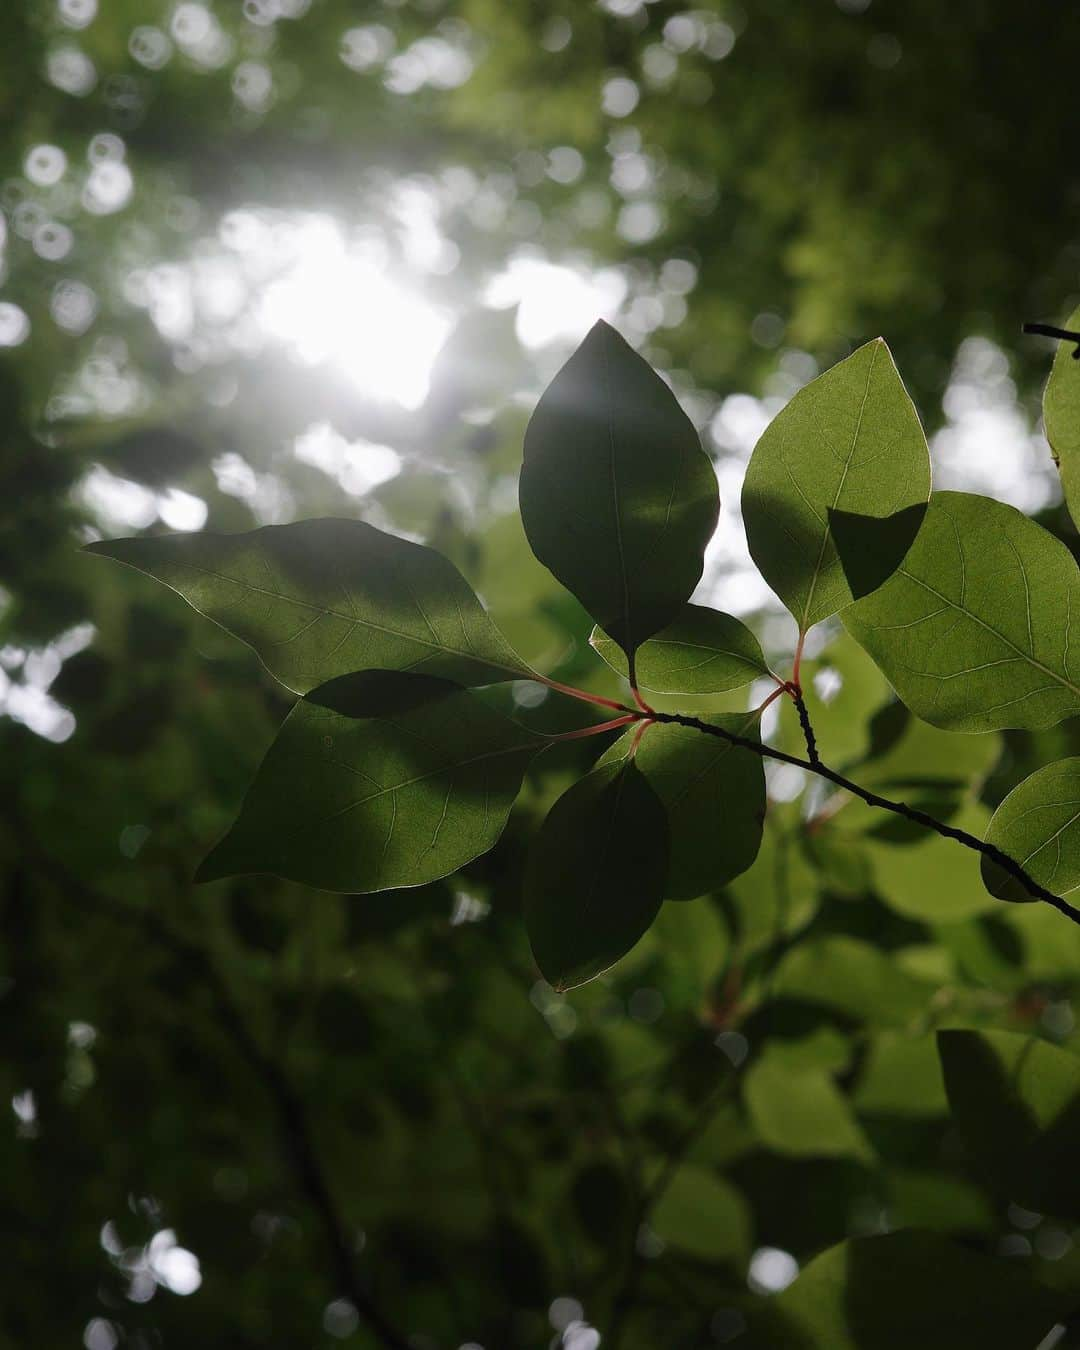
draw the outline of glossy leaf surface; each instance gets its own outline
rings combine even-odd
[[[412,706],[375,704],[365,716],[357,703],[350,717],[302,700],[289,715],[258,770],[235,825],[205,859],[196,878],[205,881],[245,872],[266,872],[332,891],[363,892],[418,885],[449,874],[493,846],[501,833],[528,763],[547,742],[507,719],[465,691],[453,688],[433,697],[426,693]]]
[[[543,394],[527,427],[520,483],[520,510],[532,551],[579,600],[604,631],[628,653],[675,619],[701,577],[704,549],[715,527],[719,505],[715,475],[694,428],[665,383],[608,324],[599,321]]]
[[[661,905],[667,871],[667,817],[659,797],[632,761],[621,760],[598,767],[566,791],[553,806],[532,845],[524,881],[525,919],[533,953],[542,974],[555,989],[563,990],[585,983],[613,965],[633,947],[650,926]]]
[[[668,818],[669,858],[664,894],[667,899],[688,900],[720,887],[748,869],[755,860],[760,845],[765,814],[765,780],[761,756],[696,730],[671,724],[655,724],[642,735],[634,762],[662,803]],[[719,714],[701,719],[744,737],[757,737],[757,719],[743,714]],[[625,763],[637,728],[631,727],[602,757],[599,764]]]
[[[1080,362],[1074,359],[1075,344],[1062,342],[1058,346],[1044,395],[1043,408],[1046,435],[1059,471],[1066,504],[1075,523],[1080,521]],[[1074,331],[1080,323],[1080,307],[1070,315],[1065,327]]]
[[[419,671],[469,686],[529,677],[530,670],[512,650],[455,566],[439,553],[357,521],[321,518],[231,535],[203,533],[121,539],[88,545],[90,550],[142,570],[180,593],[193,607],[254,648],[267,668],[289,688],[302,694],[333,677],[366,668]]]
[[[875,339],[804,387],[777,415],[761,437],[748,464],[741,504],[751,553],[762,574],[794,616],[802,632],[872,590],[892,573],[914,539],[930,489],[929,454],[918,418],[884,341]]]
[[[843,623],[881,667],[906,705],[921,718],[943,729],[972,732],[1007,728],[1044,729],[1080,711],[1080,652],[1072,627],[1074,610],[1080,618],[1080,575],[1072,555],[1063,543],[1014,508],[987,498],[963,493],[935,493],[915,544],[896,573],[878,592],[846,610]]]
[[[1042,767],[1015,787],[997,807],[984,838],[1016,861],[1041,885],[1062,897],[1080,887],[1080,758],[1073,757]],[[1013,877],[985,856],[981,864],[983,881],[991,894],[1001,899],[1020,902],[1033,901],[1031,894]]]
[[[730,615],[698,605],[686,605],[673,622],[641,645],[636,656],[636,675],[639,686],[650,691],[665,693],[703,694],[718,693],[741,687],[769,672],[757,637],[744,623]],[[628,675],[628,662],[622,648],[599,628],[595,628],[589,642],[606,663],[624,677]]]

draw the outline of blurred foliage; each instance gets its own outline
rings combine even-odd
[[[699,426],[738,390],[777,396],[881,330],[932,428],[959,342],[979,333],[1004,345],[1023,401],[1037,393],[1044,347],[1016,339],[1023,318],[1061,318],[1080,292],[1073,91],[1080,11],[1059,3],[734,3],[343,0],[17,0],[0,7],[0,689],[0,1056],[5,1287],[0,1346],[379,1346],[361,1304],[379,1309],[419,1347],[594,1347],[586,1321],[612,1346],[800,1345],[813,1335],[813,1281],[771,1301],[791,1257],[830,1288],[824,1317],[840,1318],[846,1272],[860,1348],[895,1345],[873,1314],[883,1275],[870,1236],[897,1227],[935,1230],[933,1248],[891,1247],[904,1269],[960,1271],[949,1288],[971,1301],[1015,1275],[1038,1316],[1066,1319],[1080,1291],[1076,1212],[1055,1213],[1053,1187],[1005,1188],[951,1119],[932,1032],[959,1028],[992,1047],[1044,1041],[1075,1058],[1080,951],[1046,907],[993,905],[950,854],[889,831],[857,802],[824,801],[777,777],[759,861],[719,895],[673,904],[616,971],[565,997],[537,979],[519,920],[524,847],[555,797],[597,752],[571,741],[539,762],[496,850],[443,885],[361,899],[257,878],[192,888],[190,869],[228,822],[287,705],[253,656],[149,581],[78,554],[80,542],[144,527],[225,529],[321,514],[357,517],[437,546],[463,568],[522,655],[555,678],[613,692],[617,681],[588,650],[589,620],[529,554],[514,505],[526,405],[559,361],[559,344],[524,343],[512,312],[478,303],[515,253],[621,271],[620,327],[667,370]],[[387,261],[458,322],[418,408],[370,397],[331,363],[304,365],[244,321],[275,274],[276,254],[226,313],[218,266],[244,254],[239,239],[319,211],[379,239]],[[964,738],[905,722],[866,659],[841,635],[809,659],[822,748],[863,780],[899,793],[917,765],[933,810],[980,821],[1027,772],[1080,746],[1075,727]],[[420,190],[443,242],[424,253],[402,221],[402,187]],[[516,712],[542,731],[583,726],[586,713],[551,699]],[[373,447],[396,452],[401,472],[370,486]],[[790,635],[770,617],[764,628],[769,659],[789,657]],[[1027,1118],[1010,1097],[995,1160]],[[1005,1089],[986,1064],[969,1112]],[[321,423],[334,429],[304,458],[295,442]]]

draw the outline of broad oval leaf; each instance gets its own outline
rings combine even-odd
[[[207,881],[241,873],[265,872],[331,891],[366,892],[418,885],[448,875],[496,844],[529,762],[548,742],[501,715],[467,692],[452,686],[420,697],[412,707],[376,705],[365,712],[356,704],[350,717],[303,700],[290,713],[257,772],[235,824],[199,867],[196,880]]]
[[[1071,630],[1073,609],[1080,619],[1080,572],[1067,546],[1013,507],[971,493],[935,492],[917,539],[897,572],[879,591],[847,609],[842,616],[846,627],[880,666],[905,704],[918,716],[941,728],[974,733],[1005,728],[1044,729],[1080,711],[1080,649]]]
[[[937,1032],[938,1048],[953,1120],[978,1168],[1003,1198],[1037,1211],[1075,1219],[1080,1218],[1080,1170],[1076,1165],[1076,1143],[1080,1133],[1080,1058],[1064,1049],[1032,1036],[1000,1031],[946,1030]]]
[[[520,483],[520,511],[532,551],[579,600],[596,621],[628,654],[674,619],[701,577],[704,550],[715,528],[719,504],[715,474],[693,426],[660,376],[608,325],[599,321],[545,391],[527,426]]]
[[[765,812],[765,782],[762,758],[753,752],[691,728],[663,723],[650,726],[640,741],[634,763],[658,796],[667,814],[669,843],[668,871],[663,893],[666,899],[689,900],[715,890],[746,871],[754,862],[761,842]],[[717,714],[701,719],[733,733],[756,740],[759,719],[745,714]],[[637,728],[632,727],[597,762],[602,765],[627,761]]]
[[[788,1289],[750,1310],[754,1345],[797,1350],[938,1350],[978,1347],[982,1350],[1033,1350],[1069,1309],[1072,1298],[1038,1283],[1016,1260],[993,1259],[936,1233],[902,1230],[882,1236],[849,1239],[815,1256]]]
[[[742,495],[742,509],[750,551],[763,576],[791,612],[803,632],[881,584],[902,560],[917,532],[930,490],[930,465],[927,445],[918,417],[884,341],[878,337],[801,389],[765,429],[749,462]]]
[[[1040,885],[1062,897],[1080,887],[1080,758],[1073,757],[1044,766],[1017,785],[1002,801],[991,819],[985,836],[986,842],[994,845],[1022,866]],[[1018,880],[985,856],[981,863],[983,882],[994,897],[1024,903],[1034,899]]]
[[[1058,345],[1043,401],[1045,429],[1059,472],[1066,504],[1074,521],[1080,525],[1080,361],[1074,359],[1075,344],[1063,342]],[[1080,322],[1080,307],[1070,315],[1065,326],[1074,332]]]
[[[608,969],[631,949],[646,932],[660,909],[667,869],[667,821],[663,805],[633,761],[622,760],[598,767],[575,784],[555,802],[532,846],[524,878],[525,920],[534,957],[546,980],[560,992],[584,983]]]
[[[229,535],[207,533],[127,538],[90,544],[88,549],[143,571],[180,593],[193,607],[254,648],[267,669],[291,690],[302,694],[334,677],[365,668],[419,671],[467,685],[480,685],[534,675],[508,644],[454,564],[437,552],[356,521],[325,517]]]
[[[736,617],[709,608],[687,604],[673,621],[641,646],[636,653],[635,670],[638,685],[646,690],[663,693],[702,694],[718,693],[741,687],[770,673],[756,635]],[[598,626],[591,635],[590,644],[610,667],[625,678],[629,674],[627,658],[621,647]]]

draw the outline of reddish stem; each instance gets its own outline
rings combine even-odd
[[[623,712],[630,712],[634,711],[624,704],[593,693],[560,683],[542,675],[535,675],[534,679],[550,688],[567,695],[596,705]]]
[[[804,631],[800,631],[794,656],[791,683],[797,691],[801,693],[801,682],[800,678],[801,664],[806,633]]]
[[[580,729],[556,735],[550,738],[556,741],[566,741],[588,737],[621,727],[640,720],[640,714],[636,712],[630,712],[626,715],[603,723],[593,725]]]
[[[759,717],[775,700],[791,690],[788,684],[781,682],[775,690],[770,693],[758,707],[755,711],[755,715]]]
[[[635,733],[630,747],[629,756],[631,759],[635,756],[639,745],[646,731],[656,723],[647,718],[641,721]]]

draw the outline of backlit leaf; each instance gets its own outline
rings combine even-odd
[[[1001,1031],[944,1030],[937,1033],[938,1046],[952,1117],[980,1171],[991,1181],[1001,1197],[1036,1211],[1080,1218],[1080,1171],[1075,1164],[1076,1142],[1080,1134],[1080,1057],[1036,1037]]]
[[[585,983],[613,965],[633,947],[649,927],[661,906],[667,870],[667,819],[661,800],[631,760],[621,760],[600,766],[572,786],[553,806],[532,845],[524,880],[525,919],[533,953],[542,974],[557,989],[564,990]]]
[[[449,874],[493,846],[501,833],[528,763],[547,742],[504,717],[470,694],[452,686],[407,706],[373,705],[368,714],[356,703],[350,717],[303,700],[292,710],[258,770],[234,826],[203,862],[196,879],[206,881],[245,872],[267,872],[327,890],[362,892],[417,885]]]
[[[668,874],[664,889],[665,899],[689,900],[718,888],[750,868],[760,847],[765,811],[765,783],[762,759],[757,754],[691,728],[670,724],[657,724],[646,730],[636,753],[635,765],[656,793],[667,813],[669,838]],[[701,719],[744,737],[757,737],[757,718],[746,714],[717,714]],[[599,765],[626,761],[635,735],[633,726],[602,756]]]
[[[807,385],[778,414],[760,438],[748,466],[742,496],[742,509],[751,553],[762,574],[794,616],[802,632],[879,586],[900,562],[916,534],[930,489],[929,455],[919,419],[883,340],[875,339]]]
[[[995,811],[984,838],[1015,860],[1039,883],[1059,896],[1066,896],[1080,886],[1080,758],[1071,758],[1047,765],[1033,773],[1010,792]],[[982,879],[992,895],[1005,900],[1023,902],[1034,900],[1022,884],[990,859],[982,857]]]
[[[1060,475],[1066,504],[1075,522],[1080,522],[1080,361],[1073,359],[1074,344],[1063,342],[1058,345],[1043,401],[1045,429]],[[1074,331],[1080,323],[1080,307],[1070,315],[1065,327]]]
[[[90,544],[88,549],[143,571],[177,591],[196,609],[253,647],[269,671],[289,688],[302,694],[336,676],[367,668],[418,671],[470,686],[530,677],[531,671],[510,647],[456,567],[440,554],[358,521],[324,518],[227,535],[204,533],[129,538]]]
[[[703,694],[718,693],[743,686],[769,672],[758,639],[746,625],[730,615],[698,605],[686,605],[674,621],[640,646],[636,656],[636,675],[639,686],[647,690],[665,693]],[[589,641],[605,662],[624,677],[628,675],[628,661],[621,647],[598,627],[594,629]]]
[[[705,1168],[684,1163],[670,1180],[650,1216],[650,1225],[663,1240],[679,1250],[702,1260],[724,1262],[740,1266],[749,1258],[751,1222],[747,1206],[739,1192],[720,1176]]]
[[[608,324],[599,321],[543,394],[527,427],[520,484],[521,513],[532,551],[580,601],[604,631],[628,653],[675,619],[701,577],[704,549],[715,527],[719,505],[715,475],[694,428],[665,383]]]
[[[814,1067],[797,1068],[776,1058],[768,1049],[763,1058],[746,1070],[743,1086],[744,1099],[756,1131],[764,1146],[781,1153],[803,1157],[853,1157],[865,1162],[873,1160],[873,1152],[846,1099],[836,1086],[828,1072]]]
[[[921,718],[943,729],[972,732],[1012,727],[1034,730],[1048,727],[1080,711],[1080,651],[1071,629],[1073,610],[1080,616],[1080,573],[1066,545],[1011,506],[969,493],[935,493],[917,539],[896,573],[880,590],[844,611],[843,623],[878,663],[908,707]]]

